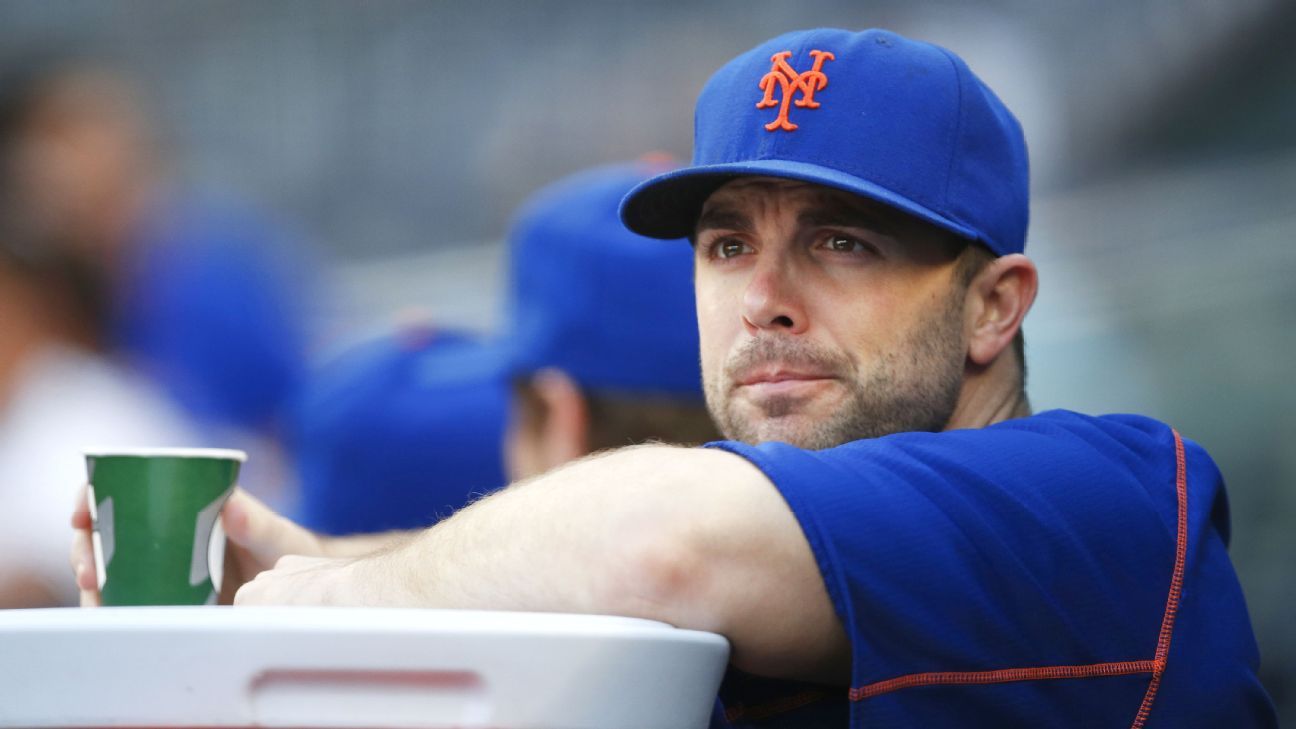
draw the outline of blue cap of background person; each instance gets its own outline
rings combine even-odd
[[[310,381],[296,415],[297,460],[302,492],[297,516],[304,525],[333,535],[427,526],[466,504],[472,496],[503,485],[502,440],[512,378],[552,367],[563,370],[585,389],[635,395],[701,398],[697,326],[692,288],[692,249],[684,242],[671,246],[627,231],[616,216],[619,202],[633,186],[668,168],[658,160],[593,168],[558,181],[533,195],[517,213],[508,241],[508,319],[503,336],[491,342],[456,332],[407,330],[357,346],[321,369]]]
[[[690,234],[708,195],[737,176],[771,176],[821,184],[876,200],[978,243],[999,255],[1024,251],[1029,204],[1027,151],[1019,123],[992,91],[952,51],[877,29],[855,33],[830,28],[784,34],[732,60],[713,75],[700,95],[696,109],[693,165],[660,175],[638,186],[625,200],[620,214],[628,228],[656,238],[674,238]]]
[[[670,246],[628,231],[617,217],[620,200],[637,184],[671,167],[657,156],[636,162],[592,168],[565,178],[540,190],[520,208],[509,236],[509,329],[505,344],[511,374],[526,375],[548,367],[562,369],[584,388],[603,391],[701,398],[699,346],[692,280],[693,253],[685,241]]]
[[[506,482],[501,448],[510,391],[493,352],[478,338],[465,333],[412,326],[353,347],[321,368],[310,383],[297,411],[297,461],[302,490],[297,519],[308,527],[331,535],[426,527]]]

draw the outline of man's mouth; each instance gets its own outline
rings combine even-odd
[[[809,368],[796,368],[779,365],[770,365],[751,369],[736,378],[736,389],[744,389],[749,392],[761,395],[797,394],[806,393],[830,383],[837,379],[833,373],[825,370]]]

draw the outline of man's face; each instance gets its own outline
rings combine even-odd
[[[937,229],[858,196],[812,184],[768,178],[741,178],[725,185],[706,200],[696,231],[696,291],[705,393],[711,414],[726,437],[751,443],[781,441],[812,450],[896,432],[941,430],[948,423],[959,398],[966,358],[963,307],[966,288],[958,278],[959,245]]]

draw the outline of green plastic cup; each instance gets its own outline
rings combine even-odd
[[[93,521],[93,546],[103,606],[215,604],[219,594],[225,543],[219,512],[234,488],[245,452],[221,449],[157,448],[149,449],[87,451],[86,456],[90,487],[90,508]]]

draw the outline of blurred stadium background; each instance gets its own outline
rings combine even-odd
[[[313,306],[320,355],[414,308],[441,322],[489,330],[498,320],[500,245],[510,210],[535,187],[578,168],[658,150],[689,156],[693,99],[709,74],[730,57],[777,33],[808,26],[884,27],[940,43],[962,54],[1020,116],[1032,149],[1034,207],[1029,249],[1042,271],[1042,295],[1027,325],[1033,404],[1092,412],[1138,411],[1164,419],[1209,448],[1229,480],[1233,521],[1232,552],[1247,595],[1264,659],[1262,676],[1286,716],[1296,716],[1296,631],[1290,627],[1291,596],[1296,594],[1296,385],[1296,45],[1296,4],[1286,0],[1093,0],[1047,3],[1023,0],[937,1],[542,2],[59,2],[8,0],[0,5],[0,56],[67,47],[112,58],[142,82],[166,138],[174,178],[182,184],[250,201],[293,225],[327,260],[329,287]]]

